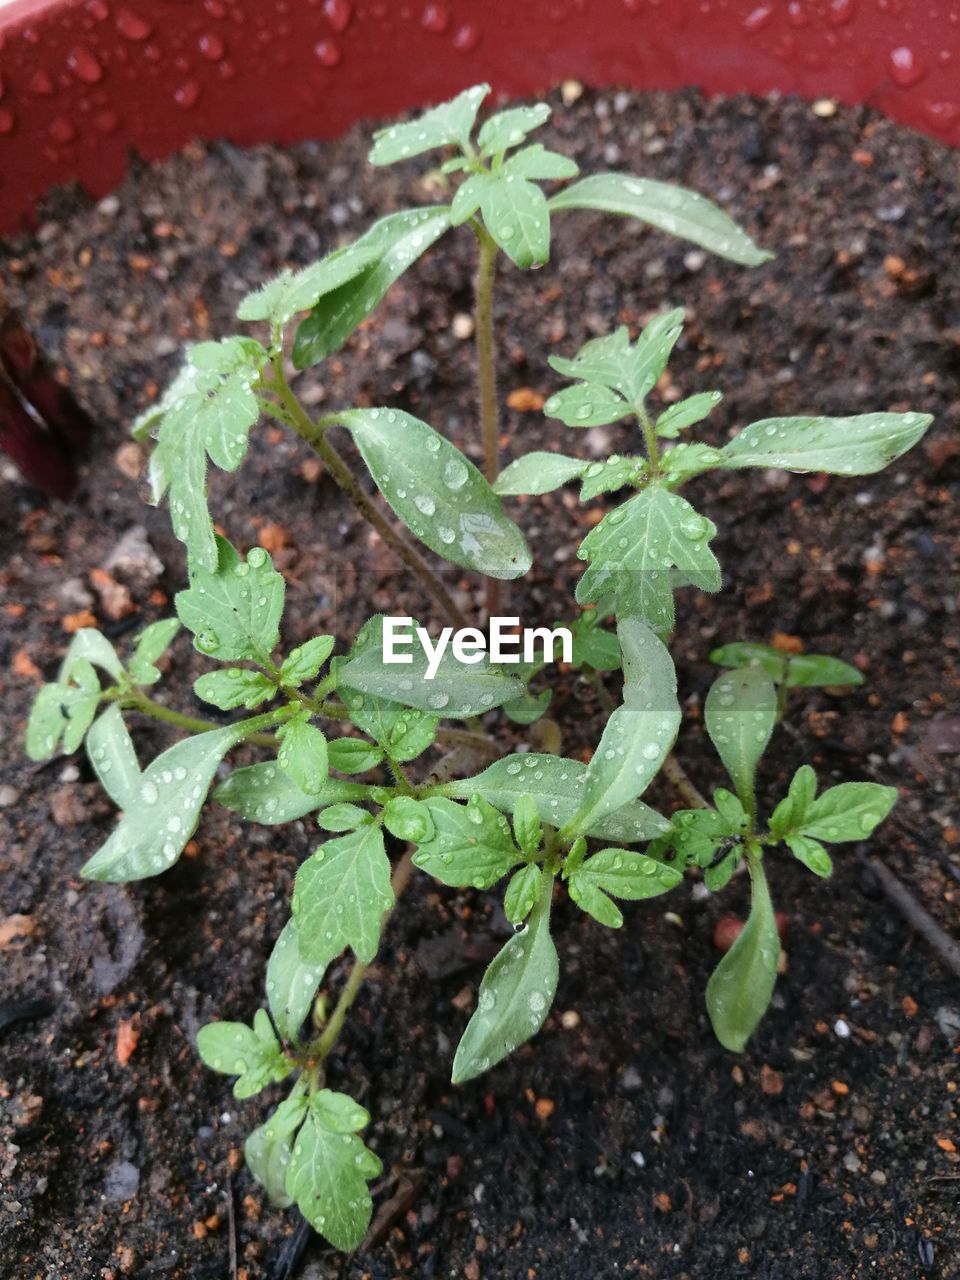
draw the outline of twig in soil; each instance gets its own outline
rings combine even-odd
[[[690,778],[686,771],[674,755],[670,752],[663,762],[662,771],[664,775],[681,797],[691,808],[706,809],[711,806]]]
[[[231,1176],[228,1172],[226,1182],[228,1222],[228,1250],[230,1273],[230,1280],[237,1280],[238,1266],[236,1223],[233,1181]]]
[[[293,1234],[285,1244],[270,1275],[270,1280],[292,1280],[298,1270],[305,1251],[314,1233],[311,1224],[299,1214],[299,1220]]]
[[[372,1249],[384,1239],[392,1226],[414,1203],[427,1179],[426,1170],[419,1169],[397,1175],[395,1193],[379,1207],[360,1247],[360,1252]]]
[[[30,1021],[49,1016],[54,1010],[53,1003],[45,999],[35,999],[7,1003],[0,1006],[0,1033],[19,1022]]]
[[[859,850],[857,859],[876,879],[888,900],[894,905],[911,927],[925,939],[952,973],[960,979],[960,946],[933,918],[889,868],[876,857]]]

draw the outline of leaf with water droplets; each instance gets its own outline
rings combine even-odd
[[[324,974],[325,965],[305,963],[300,954],[298,929],[296,921],[290,918],[281,932],[268,960],[266,975],[266,991],[270,1010],[281,1036],[295,1044]]]
[[[832,875],[833,869],[832,859],[826,850],[820,842],[806,835],[795,834],[785,836],[785,842],[795,857],[812,872],[819,877],[828,878]]]
[[[787,664],[785,682],[788,688],[801,687],[836,687],[862,684],[865,679],[857,668],[841,660],[828,655],[800,655],[791,655]]]
[[[596,671],[611,671],[621,668],[621,659],[620,645],[616,634],[600,625],[601,617],[596,610],[585,610],[581,616],[571,624],[573,638],[572,663],[576,666],[590,666]]]
[[[93,667],[86,659],[77,659],[73,662],[71,683],[46,683],[39,690],[31,707],[25,734],[25,748],[29,759],[37,761],[49,759],[54,755],[62,738],[63,752],[70,754],[79,747],[95,715],[102,696],[101,686]]]
[[[126,809],[137,802],[141,780],[141,771],[131,738],[126,728],[120,708],[115,703],[102,713],[89,730],[86,740],[87,753],[98,778],[110,797],[119,808]]]
[[[194,691],[200,699],[223,710],[229,710],[242,706],[251,710],[276,695],[276,687],[264,674],[244,668],[228,668],[203,674],[194,683]]]
[[[508,920],[516,926],[520,924],[529,914],[539,897],[541,888],[541,867],[535,863],[528,863],[517,870],[511,878],[504,896],[504,912]]]
[[[771,834],[782,840],[789,833],[798,829],[815,797],[817,788],[817,779],[814,770],[808,765],[803,765],[795,773],[790,783],[787,796],[778,803],[771,816],[769,826]]]
[[[323,808],[317,815],[317,825],[327,831],[339,833],[356,829],[360,826],[373,821],[373,816],[369,811],[349,802],[344,802]]]
[[[310,712],[305,710],[281,726],[276,732],[280,745],[277,761],[281,768],[301,791],[308,795],[316,795],[322,791],[328,775],[327,743],[324,734],[310,723]]]
[[[539,1031],[548,1014],[555,995],[559,972],[557,952],[550,933],[550,906],[554,877],[545,868],[541,874],[540,894],[531,912],[528,925],[509,940],[488,967],[479,988],[477,1008],[464,1032],[456,1052],[452,1075],[453,1084],[463,1083],[486,1071]]]
[[[549,358],[550,365],[562,375],[606,388],[611,393],[618,393],[635,412],[663,374],[675,345],[682,333],[684,314],[683,307],[657,314],[644,328],[635,342],[631,344],[627,327],[621,326],[611,334],[590,340],[583,345],[572,360],[555,356]],[[586,422],[569,421],[564,417],[568,425],[592,425]],[[545,412],[552,413],[549,400],[545,406]]]
[[[129,674],[134,683],[140,685],[152,685],[161,678],[161,673],[154,664],[167,650],[180,629],[181,625],[178,618],[166,618],[149,625],[138,635],[134,651],[127,664]]]
[[[287,1172],[292,1156],[294,1135],[305,1117],[307,1106],[306,1098],[298,1093],[284,1100],[266,1123],[254,1129],[247,1138],[244,1145],[245,1162],[252,1175],[265,1190],[272,1204],[277,1208],[288,1208],[293,1201],[286,1191]]]
[[[323,665],[332,653],[335,643],[334,636],[322,635],[313,638],[292,650],[283,662],[280,671],[280,679],[283,684],[297,688],[306,682],[315,679]]]
[[[117,882],[135,880],[159,874],[175,863],[198,825],[200,811],[217,768],[229,748],[244,736],[245,728],[241,725],[202,733],[177,743],[160,754],[143,772],[135,801],[126,809],[113,833],[84,866],[81,873],[87,879]]]
[[[381,746],[381,757],[386,752],[394,762],[404,763],[420,756],[434,741],[439,722],[439,717],[388,699],[344,688],[340,692],[352,720],[357,726],[374,737]],[[343,768],[335,763],[332,767]]]
[[[636,618],[621,618],[618,625],[618,635],[623,656],[624,678],[623,705],[612,713],[587,769],[581,806],[563,828],[567,833],[586,834],[602,818],[620,809],[640,795],[659,770],[675,739],[680,720],[675,669],[667,649],[648,626]]]
[[[843,418],[817,417],[792,417],[763,419],[746,427],[720,451],[720,465],[727,468],[779,467],[798,472],[828,473],[848,476],[871,474],[881,470],[916,444],[933,421],[932,414],[909,413],[875,413]]]
[[[718,467],[721,462],[720,450],[700,442],[680,444],[661,453],[661,465],[664,475],[664,484],[671,489],[677,489],[688,480]]]
[[[502,814],[479,795],[474,795],[466,806],[442,797],[431,797],[422,803],[431,818],[432,830],[429,835],[416,841],[418,848],[412,860],[419,869],[448,885],[487,889],[509,872],[522,858],[514,844],[507,821]]]
[[[519,797],[513,808],[513,828],[518,845],[528,857],[532,857],[539,851],[543,836],[543,829],[535,798],[527,793]]]
[[[246,819],[268,825],[276,825],[295,820],[325,805],[365,799],[368,793],[367,786],[328,777],[319,792],[308,796],[275,762],[267,761],[233,770],[228,778],[215,789],[213,799]]]
[[[754,774],[772,733],[777,713],[777,697],[773,682],[761,667],[747,667],[734,671],[725,672],[712,685],[704,704],[704,720],[709,735],[733,783],[740,799],[750,814],[754,811]]]
[[[145,426],[157,437],[148,468],[153,503],[158,504],[168,491],[173,531],[197,564],[213,571],[218,558],[211,518],[207,509],[206,456],[223,470],[236,470],[246,454],[249,432],[259,417],[259,405],[253,389],[268,358],[267,350],[249,338],[231,337],[216,343],[202,343],[190,350],[185,368],[139,431]]]
[[[179,618],[194,635],[194,647],[205,655],[222,660],[248,660],[267,665],[278,642],[285,588],[283,577],[274,569],[269,555],[260,547],[252,548],[244,561],[226,539],[217,537],[217,566],[213,572],[195,562],[189,566],[190,587],[176,595],[175,604]]]
[[[237,1076],[233,1091],[236,1098],[241,1099],[253,1096],[269,1084],[283,1079],[290,1073],[293,1064],[285,1057],[265,1011],[260,1008],[255,1015],[253,1027],[238,1022],[213,1022],[202,1027],[197,1035],[197,1046],[202,1061],[209,1067],[224,1074]]]
[[[390,865],[385,853],[382,829],[374,824],[364,824],[354,831],[324,843],[301,867],[296,878],[293,896],[293,914],[298,926],[301,956],[309,963],[325,965],[349,945],[360,960],[370,962],[376,954],[383,915],[393,905],[394,897],[390,881]]]
[[[482,189],[481,208],[486,228],[497,244],[518,267],[525,269],[541,266],[548,260],[550,247],[550,216],[546,199],[542,191],[530,181],[507,174],[500,177]]]
[[[663,438],[676,438],[680,431],[705,419],[722,399],[720,391],[710,391],[693,395],[679,401],[660,414],[656,421],[656,434]]]
[[[559,419],[568,427],[589,428],[613,423],[634,415],[634,408],[617,393],[599,384],[584,382],[565,388],[549,397],[543,407],[546,416]]]
[[[779,684],[784,681],[788,659],[787,654],[768,645],[755,642],[744,641],[731,643],[714,649],[709,655],[710,661],[720,666],[732,669],[742,669],[752,667],[758,667],[764,671],[774,683]]]
[[[354,1133],[344,1133],[328,1127],[326,1114],[321,1103],[311,1105],[305,1122],[294,1142],[286,1183],[287,1194],[297,1205],[308,1222],[336,1249],[350,1251],[358,1247],[367,1231],[372,1213],[372,1204],[367,1182],[382,1172],[381,1162]]]
[[[711,976],[706,989],[706,1004],[715,1035],[722,1045],[733,1052],[742,1053],[747,1042],[769,1006],[775,984],[780,950],[780,940],[764,871],[757,859],[750,863],[752,886],[752,902],[749,918],[730,950],[725,954]]]
[[[558,180],[576,177],[579,171],[577,164],[568,157],[544,148],[542,144],[536,143],[524,148],[506,159],[503,166],[503,172],[508,175],[533,180]]]
[[[374,133],[374,144],[368,155],[369,163],[375,166],[390,165],[441,147],[452,145],[467,146],[480,105],[490,91],[490,85],[480,84],[467,89],[451,100],[430,109],[409,122],[391,125]]]
[[[376,767],[384,758],[384,751],[375,745],[362,739],[356,738],[341,737],[333,740],[328,740],[328,762],[330,769],[349,774],[363,773]]]
[[[489,172],[473,173],[465,179],[456,190],[450,206],[450,224],[455,227],[461,225],[473,216],[480,206],[484,191],[497,180]]]
[[[569,877],[569,889],[571,898],[602,923],[618,928],[623,921],[619,912],[609,900],[607,894],[623,900],[641,900],[660,895],[674,888],[682,880],[682,871],[645,855],[629,850],[612,848],[602,850],[585,860]]]
[[[245,297],[238,306],[237,317],[245,321],[267,320],[276,328],[282,328],[298,313],[312,308],[320,298],[349,283],[380,258],[384,249],[382,235],[373,230],[381,225],[376,223],[369,233],[351,244],[336,249],[321,259],[296,272],[285,270]]]
[[[466,798],[477,793],[503,812],[512,813],[520,797],[527,793],[532,796],[544,821],[558,828],[566,825],[582,804],[587,767],[581,762],[538,753],[524,753],[509,756],[495,762],[479,774],[461,781],[446,784],[449,794]],[[660,814],[636,800],[591,822],[586,834],[607,839],[635,842],[652,839],[669,830],[669,823]]]
[[[423,421],[403,411],[382,409],[353,409],[338,415],[338,422],[349,430],[376,484],[399,519],[429,548],[452,563],[502,579],[513,579],[523,575],[531,565],[531,554],[519,527],[504,514],[501,502],[477,468],[452,444]]]
[[[390,287],[450,226],[448,206],[430,206],[421,209],[391,214],[375,223],[352,247],[358,253],[357,263],[363,262],[361,269],[344,283],[319,296],[310,314],[297,327],[292,352],[292,361],[296,368],[303,369],[318,363],[338,350],[367,315],[376,309]]]
[[[535,451],[526,454],[509,464],[499,475],[493,487],[495,493],[501,496],[540,495],[555,490],[570,481],[583,475],[591,465],[588,461],[551,452]]]
[[[58,675],[58,681],[63,683],[75,678],[75,667],[78,662],[89,664],[100,669],[119,680],[124,676],[123,666],[113,646],[104,634],[94,628],[81,628],[74,635],[63,659]]]
[[[490,116],[481,127],[477,140],[482,155],[492,157],[501,154],[506,150],[519,145],[529,133],[540,127],[550,118],[551,110],[547,103],[539,103],[531,106],[513,107]]]
[[[587,502],[604,493],[618,490],[628,485],[640,486],[648,469],[648,464],[644,458],[637,456],[620,457],[616,454],[603,461],[591,464],[583,474],[580,492],[580,502]]]
[[[851,842],[865,840],[888,815],[896,803],[898,793],[895,787],[868,782],[855,782],[837,785],[825,791],[810,803],[803,815],[799,834],[830,842]]]
[[[727,214],[705,197],[684,187],[625,174],[607,173],[589,176],[560,191],[549,202],[551,211],[571,209],[587,209],[636,218],[669,234],[690,241],[711,252],[741,265],[754,266],[769,260],[773,255],[761,249]]]

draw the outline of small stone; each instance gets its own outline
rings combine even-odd
[[[8,784],[3,784],[0,788],[0,807],[11,807],[18,801],[20,794],[14,787]]]
[[[579,1013],[575,1010],[568,1010],[561,1013],[561,1024],[564,1029],[570,1030],[575,1029],[580,1026],[581,1021]]]
[[[842,1018],[835,1021],[833,1030],[837,1036],[842,1039],[846,1039],[850,1037],[851,1031],[849,1024]]]
[[[134,441],[127,441],[118,448],[114,455],[114,463],[116,467],[123,475],[132,480],[137,480],[142,472],[145,462],[145,452],[140,444]]]
[[[560,88],[561,98],[564,105],[569,107],[581,98],[584,92],[584,87],[582,83],[572,79],[562,81]]]
[[[814,101],[812,105],[812,111],[818,118],[825,119],[829,119],[836,115],[837,109],[837,103],[832,99],[826,98],[822,98]]]
[[[860,1169],[860,1158],[857,1153],[851,1151],[844,1156],[842,1162],[845,1169],[852,1173],[857,1173]]]
[[[28,936],[33,933],[35,926],[33,917],[25,914],[15,913],[5,918],[0,924],[0,949],[7,947],[11,942]]]
[[[451,331],[454,337],[460,340],[466,340],[473,336],[475,326],[473,318],[468,313],[458,313],[453,316],[451,327]]]
[[[164,566],[147,539],[146,529],[141,525],[133,525],[126,531],[101,566],[104,571],[124,581],[152,585],[163,573]]]
[[[108,1168],[104,1184],[104,1195],[107,1200],[114,1201],[125,1201],[134,1197],[137,1193],[140,1181],[140,1170],[129,1161],[116,1161]]]
[[[877,1186],[882,1187],[887,1185],[887,1175],[882,1169],[874,1169],[870,1175],[870,1180]]]
[[[80,794],[78,787],[74,784],[66,784],[53,791],[50,797],[50,809],[54,821],[59,827],[72,828],[89,821],[90,811]]]

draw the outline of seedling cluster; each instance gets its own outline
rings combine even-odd
[[[624,173],[580,177],[572,160],[527,139],[549,117],[546,105],[512,108],[475,123],[487,86],[477,86],[419,118],[377,133],[369,160],[383,166],[438,149],[447,155],[438,173],[455,188],[448,203],[384,216],[355,242],[298,271],[285,271],[242,301],[237,314],[260,332],[194,345],[170,390],[134,425],[137,438],[153,441],[148,473],[155,503],[167,497],[174,531],[186,549],[189,584],[176,598],[176,617],[148,626],[124,656],[96,629],[77,632],[56,680],[41,689],[29,719],[26,750],[34,760],[86,747],[92,767],[121,812],[113,832],[82,870],[92,880],[130,881],[160,874],[176,863],[210,799],[250,822],[273,825],[309,818],[323,834],[296,876],[290,913],[266,966],[265,1005],[247,1023],[212,1022],[198,1034],[199,1054],[210,1067],[233,1077],[239,1099],[286,1081],[289,1092],[246,1142],[247,1165],[277,1205],[297,1204],[319,1233],[341,1250],[356,1248],[366,1232],[380,1159],[358,1137],[371,1118],[356,1100],[327,1086],[329,1058],[393,908],[414,870],[465,891],[503,886],[503,909],[517,930],[488,967],[451,1065],[455,1084],[478,1077],[538,1032],[551,1009],[561,961],[551,934],[551,912],[559,892],[605,927],[621,927],[620,903],[668,894],[691,872],[719,892],[743,865],[753,890],[749,920],[706,987],[708,1016],[722,1045],[741,1052],[770,1003],[780,948],[766,871],[771,855],[785,851],[821,877],[831,874],[829,846],[867,839],[895,803],[896,789],[865,782],[820,787],[806,764],[769,812],[755,790],[755,772],[793,688],[860,683],[859,672],[834,658],[791,656],[753,642],[727,644],[711,655],[723,669],[704,702],[704,723],[731,782],[704,802],[671,753],[682,718],[670,641],[678,590],[720,590],[714,525],[685,493],[721,471],[776,468],[850,476],[875,473],[919,441],[931,419],[916,413],[771,418],[746,425],[721,448],[690,437],[722,397],[711,390],[656,409],[650,403],[683,330],[682,308],[657,315],[636,337],[624,326],[551,363],[564,381],[543,409],[573,429],[624,422],[633,449],[599,461],[535,451],[499,471],[492,293],[501,254],[525,271],[549,260],[552,219],[583,208],[634,218],[747,267],[769,258],[719,207],[692,191]],[[267,416],[313,446],[333,478],[410,568],[454,628],[471,627],[421,549],[488,578],[488,615],[496,614],[496,582],[521,577],[532,563],[525,537],[502,501],[579,481],[581,500],[623,493],[576,552],[586,564],[568,613],[574,665],[607,696],[601,673],[622,669],[622,688],[588,764],[545,752],[501,754],[505,717],[523,726],[543,716],[551,699],[551,669],[543,662],[458,661],[455,651],[411,646],[409,664],[384,661],[384,617],[370,617],[344,654],[331,634],[283,644],[285,582],[261,547],[242,554],[215,532],[207,501],[207,465],[233,471],[244,461],[251,429]],[[286,369],[313,366],[339,350],[403,272],[443,236],[462,226],[477,242],[476,326],[482,471],[426,421],[393,407],[338,408],[315,420],[297,397]],[[237,718],[199,719],[153,700],[159,661],[183,627],[212,666],[193,686],[198,699]],[[126,725],[140,713],[165,721],[186,733],[142,769]],[[688,805],[668,818],[640,798],[662,770]],[[469,744],[493,762],[471,777],[451,777],[441,750]],[[402,533],[330,439],[345,430]],[[333,1009],[318,995],[331,964],[347,950],[354,962]],[[225,757],[243,743],[264,756],[214,784]]]

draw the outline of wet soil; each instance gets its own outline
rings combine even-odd
[[[264,961],[285,918],[296,865],[319,841],[312,824],[250,828],[212,806],[182,862],[166,876],[127,887],[84,884],[77,873],[114,821],[81,756],[34,767],[23,760],[20,732],[36,683],[54,673],[72,628],[93,620],[114,631],[167,614],[185,571],[164,510],[145,507],[126,424],[173,372],[183,343],[232,331],[237,298],[285,263],[303,264],[402,204],[436,199],[424,164],[371,173],[362,129],[332,144],[246,151],[197,144],[161,166],[138,168],[116,194],[94,207],[73,192],[55,196],[37,233],[0,244],[3,289],[97,421],[96,439],[74,502],[48,503],[6,468],[0,475],[0,695],[5,731],[0,748],[0,1006],[0,1275],[14,1277],[227,1276],[234,1240],[240,1277],[270,1277],[295,1222],[267,1205],[241,1163],[242,1137],[263,1113],[198,1064],[192,1037],[211,1016],[248,1018],[261,998]],[[381,954],[333,1060],[330,1075],[371,1109],[370,1141],[385,1161],[376,1242],[348,1260],[312,1242],[298,1274],[318,1280],[406,1276],[567,1280],[633,1275],[669,1280],[801,1280],[960,1275],[957,1103],[960,991],[843,848],[829,883],[780,858],[771,870],[776,904],[789,915],[786,973],[749,1053],[737,1060],[712,1040],[702,1004],[717,917],[744,908],[744,884],[704,899],[688,884],[667,900],[627,907],[625,928],[612,934],[561,901],[555,913],[562,972],[555,1009],[539,1037],[481,1080],[452,1089],[448,1066],[484,967],[508,930],[493,894],[458,894],[417,878],[391,922]],[[695,95],[588,94],[558,114],[551,141],[590,171],[617,167],[684,182],[715,197],[779,256],[748,272],[621,221],[581,213],[556,219],[553,263],[532,277],[505,266],[499,278],[500,401],[531,404],[556,386],[545,357],[668,304],[685,303],[688,323],[665,395],[719,387],[726,397],[704,433],[719,442],[737,425],[769,414],[911,408],[937,415],[926,443],[880,476],[852,480],[748,474],[694,482],[687,493],[717,522],[725,592],[680,598],[676,652],[686,716],[678,751],[703,789],[722,782],[698,718],[715,642],[774,636],[858,662],[868,683],[854,693],[800,695],[764,766],[760,795],[770,805],[803,759],[827,782],[866,777],[901,787],[901,803],[872,846],[946,928],[958,926],[958,421],[960,417],[960,176],[955,155],[861,110],[822,116],[798,101],[706,100]],[[287,642],[333,628],[344,642],[362,618],[392,603],[427,616],[427,602],[297,441],[261,426],[241,472],[212,478],[212,511],[238,545],[268,544],[288,578]],[[468,234],[449,236],[400,283],[344,352],[302,380],[310,406],[389,403],[421,414],[476,455],[472,353],[460,316],[469,311],[473,247]],[[604,509],[566,491],[516,505],[537,561],[509,598],[524,618],[563,615],[575,578],[574,544]],[[619,427],[576,434],[530,410],[504,409],[505,456],[533,447],[601,455],[629,445]],[[598,739],[603,719],[593,693],[561,672],[553,696],[565,753],[583,755]],[[160,697],[193,711],[197,656],[181,638]],[[148,540],[103,577],[115,547],[138,524]],[[134,731],[144,759],[171,739],[146,723]],[[490,718],[505,747],[532,735]],[[468,608],[480,597],[475,583],[450,575]]]

